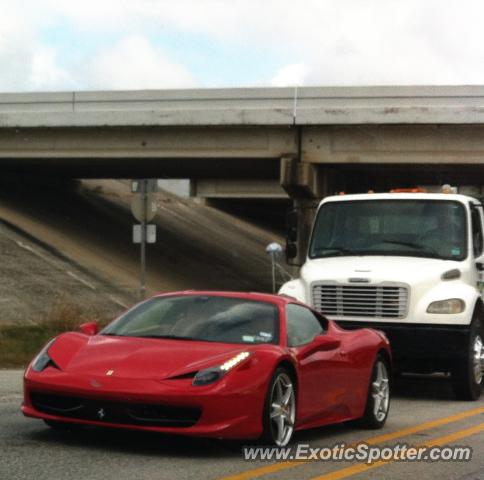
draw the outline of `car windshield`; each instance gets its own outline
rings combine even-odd
[[[178,339],[243,344],[278,343],[279,320],[277,307],[273,304],[262,302],[230,297],[203,295],[184,295],[180,296],[154,297],[140,304],[130,310],[105,328],[100,334],[109,335],[154,338]]]
[[[461,203],[453,201],[419,200],[363,200],[359,201],[342,201],[323,204],[318,213],[309,250],[309,258],[317,258],[333,256],[364,255],[398,255],[460,260],[467,258],[467,233],[466,210]]]

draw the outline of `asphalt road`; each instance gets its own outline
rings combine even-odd
[[[22,372],[17,370],[1,370],[0,375],[0,480],[28,479],[43,480],[64,479],[75,480],[108,479],[125,480],[219,479],[228,477],[234,480],[258,478],[267,479],[309,479],[364,478],[401,480],[410,478],[429,479],[484,479],[484,398],[477,402],[454,402],[446,378],[406,378],[397,381],[390,416],[385,428],[380,431],[365,431],[349,425],[332,426],[299,433],[295,437],[295,444],[308,444],[312,447],[331,446],[343,442],[351,444],[367,440],[374,445],[392,445],[405,442],[411,445],[436,444],[470,446],[473,450],[473,460],[463,463],[436,462],[432,463],[413,463],[395,462],[375,465],[369,470],[355,463],[311,461],[298,464],[291,462],[243,461],[239,445],[226,442],[109,430],[90,430],[74,433],[58,433],[50,430],[41,421],[24,418],[20,412]]]

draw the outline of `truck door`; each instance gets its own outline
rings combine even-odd
[[[476,263],[477,275],[477,286],[480,291],[482,296],[484,292],[484,255],[483,257],[484,249],[484,218],[482,205],[471,204],[472,251]]]

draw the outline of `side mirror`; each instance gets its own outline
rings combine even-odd
[[[476,267],[479,272],[480,272],[484,271],[484,261],[477,261],[476,263]]]
[[[338,349],[342,341],[332,336],[326,335],[319,335],[315,337],[312,343],[318,351],[328,351]]]
[[[296,258],[298,254],[297,244],[295,243],[289,243],[289,241],[286,245],[286,250],[285,248],[286,255],[286,259],[289,260]]]
[[[99,331],[99,327],[96,321],[91,321],[93,322],[89,322],[79,325],[79,330],[83,333],[87,335],[92,336],[96,335]]]
[[[341,341],[332,336],[323,334],[317,336],[309,343],[305,345],[302,349],[301,354],[301,358],[305,358],[318,352],[322,352],[331,351],[338,349],[341,343]]]
[[[288,243],[293,243],[297,241],[298,237],[298,213],[295,209],[288,212],[286,220],[286,237]]]

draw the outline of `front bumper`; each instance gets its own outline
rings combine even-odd
[[[383,331],[390,341],[396,370],[418,372],[450,371],[453,365],[467,355],[467,349],[469,326],[419,324],[387,323],[343,321],[336,321],[342,327],[348,329],[371,328]]]
[[[108,427],[161,432],[165,433],[218,438],[243,439],[258,438],[262,432],[262,407],[264,403],[264,388],[254,389],[252,385],[245,388],[233,389],[222,381],[210,386],[200,387],[191,387],[191,379],[158,381],[149,379],[145,381],[108,377],[71,375],[49,367],[43,372],[39,373],[28,370],[24,380],[24,401],[21,408],[25,416],[62,422]],[[174,419],[173,415],[180,421],[170,422]],[[62,408],[56,411],[52,406]]]

